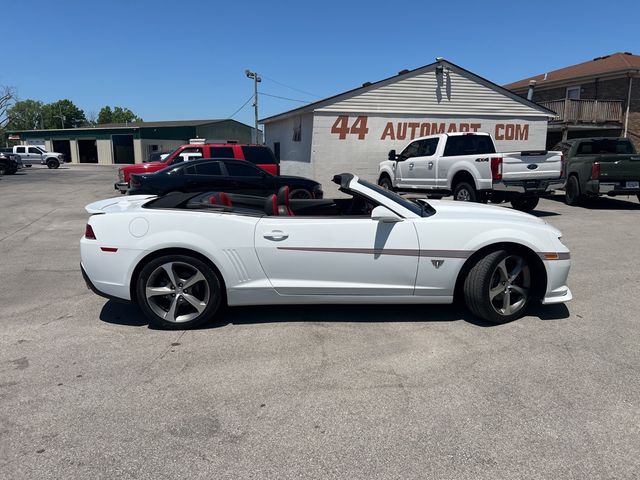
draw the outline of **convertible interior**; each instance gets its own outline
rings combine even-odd
[[[323,216],[369,217],[373,209],[378,205],[371,200],[354,192],[346,192],[351,198],[324,199],[289,199],[289,189],[286,185],[280,189],[278,193],[265,197],[218,192],[196,193],[171,193],[153,200],[145,205],[146,208],[163,209],[195,209],[235,213],[243,215],[270,216]]]

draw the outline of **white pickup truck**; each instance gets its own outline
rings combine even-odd
[[[66,161],[64,154],[55,152],[47,152],[38,146],[28,145],[17,145],[4,150],[10,150],[10,153],[16,154],[20,156],[22,161],[25,166],[29,167],[35,164],[47,165],[51,169],[57,168]]]
[[[563,171],[564,164],[561,152],[533,151],[497,153],[492,137],[486,133],[453,133],[428,136],[413,140],[397,155],[394,149],[389,152],[389,160],[381,162],[379,167],[378,184],[386,188],[398,191],[423,192],[437,197],[452,194],[455,200],[485,202],[490,199],[494,204],[509,200],[514,208],[524,211],[532,211],[537,205],[540,195],[551,190],[562,188],[564,184]]]

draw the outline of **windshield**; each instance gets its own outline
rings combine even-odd
[[[358,178],[358,183],[367,187],[395,202],[418,216],[426,217],[435,213],[435,210],[426,202],[415,200],[409,200],[391,191],[374,184]]]

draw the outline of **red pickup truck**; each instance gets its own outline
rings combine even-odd
[[[277,160],[270,148],[262,145],[237,144],[233,143],[201,143],[196,144],[186,144],[179,147],[162,161],[129,165],[118,169],[119,181],[114,184],[114,188],[125,194],[130,187],[130,174],[146,174],[161,170],[171,165],[190,160],[204,158],[228,158],[249,161],[264,170],[274,175],[280,175],[279,159]]]

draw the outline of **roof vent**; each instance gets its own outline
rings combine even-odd
[[[409,73],[410,70],[406,69],[404,69],[400,71],[399,70],[398,75],[402,75],[408,73]]]
[[[364,82],[362,85],[362,87],[367,87],[373,84],[370,82]]]

